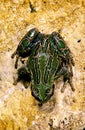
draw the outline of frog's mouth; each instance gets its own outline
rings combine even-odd
[[[39,101],[40,104],[46,103],[53,95],[54,93],[55,85],[53,84],[51,88],[48,90],[47,88],[46,92],[42,95],[39,95],[39,93],[36,93],[31,85],[31,91],[32,89],[31,93],[32,91],[32,96],[35,97],[36,100]]]

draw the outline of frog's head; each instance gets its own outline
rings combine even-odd
[[[31,93],[32,91],[32,96],[34,96],[36,100],[40,102],[42,104],[48,101],[54,93],[54,87],[55,89],[54,83],[51,87],[44,85],[46,84],[39,84],[38,86],[34,85],[35,86],[31,86],[31,91],[32,89]]]

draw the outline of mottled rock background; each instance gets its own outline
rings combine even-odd
[[[84,130],[85,128],[85,0],[38,0],[40,1],[34,0],[0,0],[0,130]],[[75,89],[73,93],[68,83],[64,93],[61,93],[62,81],[59,82],[55,81],[56,85],[55,93],[51,100],[45,104],[41,107],[38,106],[38,102],[31,96],[30,87],[27,89],[23,88],[25,87],[20,83],[13,87],[13,78],[17,71],[14,68],[14,62],[16,61],[11,59],[11,54],[13,53],[21,39],[29,29],[34,27],[38,28],[41,32],[46,33],[50,33],[53,31],[59,31],[62,36],[71,50],[74,58],[75,63],[75,67],[73,67],[73,71],[74,75],[73,78],[73,82]]]

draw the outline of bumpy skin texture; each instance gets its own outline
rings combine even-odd
[[[67,46],[62,37],[56,32],[46,35],[39,32],[38,29],[34,28],[30,30],[29,30],[25,36],[23,37],[18,46],[16,50],[12,55],[11,57],[14,58],[15,54],[16,56],[15,68],[19,67],[18,66],[18,61],[19,59],[22,61],[23,65],[22,67],[18,69],[18,77],[15,83],[16,85],[21,79],[24,83],[27,82],[32,82],[31,85],[31,91],[33,96],[42,104],[49,100],[50,98],[54,93],[54,86],[55,88],[54,82],[55,78],[56,80],[61,76],[63,76],[63,80],[64,82],[61,92],[63,92],[65,88],[65,84],[67,81],[70,85],[73,91],[74,91],[74,88],[72,82],[72,75],[73,77],[72,67],[74,64],[72,56],[70,50]],[[27,59],[24,63],[23,59],[28,56],[28,61]],[[26,88],[28,87],[26,86],[25,86]]]

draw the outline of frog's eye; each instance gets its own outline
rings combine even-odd
[[[37,96],[39,93],[39,91],[36,87],[35,92]]]
[[[31,84],[32,95],[38,96],[39,94],[39,90],[37,88],[33,88],[33,86]]]
[[[50,91],[49,87],[47,90],[46,88],[46,93],[47,95]]]
[[[46,89],[46,96],[50,96],[51,97],[53,95],[55,86],[54,83],[51,88]]]

